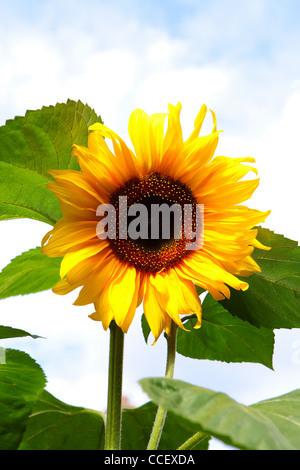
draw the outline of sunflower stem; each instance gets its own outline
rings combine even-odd
[[[177,450],[190,450],[194,448],[194,447],[207,439],[207,435],[200,431],[196,433],[192,436],[179,447],[178,448]]]
[[[123,361],[124,341],[124,334],[120,327],[119,328],[113,320],[110,325],[110,342],[109,361],[108,384],[107,409],[105,444],[105,450],[121,450],[121,420],[122,398]]]
[[[170,332],[170,334],[167,338],[167,359],[165,377],[168,378],[173,378],[175,363],[176,351],[177,329],[177,325],[172,321]],[[167,410],[163,407],[159,405],[156,415],[154,423],[148,445],[147,450],[156,450],[158,447],[163,429],[167,413]]]

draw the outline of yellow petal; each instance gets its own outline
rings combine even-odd
[[[95,304],[97,314],[93,315],[93,317],[102,321],[104,329],[108,328],[110,323],[114,319],[117,325],[126,333],[132,321],[137,305],[137,301],[139,289],[139,281],[135,268],[123,266],[119,264],[117,269],[114,274],[113,278],[106,284]]]
[[[230,296],[230,291],[227,286],[228,285],[238,290],[247,290],[248,284],[242,281],[227,271],[218,264],[202,254],[192,256],[183,262],[178,269],[180,276],[193,281],[197,285],[209,291],[213,296],[217,300]]]
[[[117,164],[116,172],[119,172],[124,182],[137,174],[136,163],[135,157],[124,141],[113,131],[107,127],[99,123],[97,123],[89,127],[89,129],[95,132],[99,135],[103,136],[112,140],[114,150],[115,154],[115,158],[114,160],[112,152],[110,155],[114,168]]]
[[[75,188],[73,184],[68,182],[63,181],[52,181],[54,182],[48,183],[47,188],[57,196],[60,202],[64,202],[66,204],[74,207],[78,210],[96,212],[97,208],[101,202],[90,194],[80,188]]]
[[[171,270],[167,273],[159,274],[149,277],[147,284],[144,303],[144,312],[152,332],[156,340],[164,329],[169,332],[170,324],[170,320],[174,321],[179,327],[185,330],[181,320],[180,315],[196,314],[198,320],[197,327],[201,326],[201,303],[195,287],[193,283],[179,276],[175,270]]]
[[[196,190],[199,185],[199,181],[201,181],[203,169],[213,157],[219,140],[219,133],[215,132],[207,136],[200,137],[191,141],[187,144],[185,143],[176,161],[172,175],[175,179],[179,179],[189,186],[192,190],[195,186]]]
[[[90,243],[83,247],[83,248],[68,252],[64,257],[61,264],[60,271],[60,275],[62,279],[74,266],[75,266],[81,261],[86,259],[104,250],[107,246],[107,242],[104,240],[97,240],[96,242]]]
[[[46,245],[47,238],[44,237],[42,242],[43,246],[42,252],[48,256],[53,257],[58,257],[63,256],[76,246],[80,246],[81,244],[90,240],[97,241],[97,234],[96,230],[97,226],[97,221],[78,221],[74,222],[68,221],[64,218],[62,220],[65,222],[60,226],[57,224],[51,232],[52,236]]]
[[[181,151],[183,146],[182,127],[181,128],[180,118],[181,104],[178,102],[177,106],[169,105],[168,125],[164,139],[163,146],[163,152],[161,165],[161,169],[164,173],[171,169],[174,164],[174,161]]]
[[[83,286],[77,298],[74,303],[74,305],[81,306],[96,302],[98,297],[114,278],[118,272],[119,262],[115,257],[110,256],[105,259],[96,260],[96,257],[93,258],[94,267],[86,260],[72,269],[67,275],[67,279],[71,282],[75,283],[80,282]]]
[[[186,140],[185,145],[189,145],[194,139],[198,138],[200,132],[206,115],[207,113],[207,106],[205,105],[203,105],[200,110],[195,120],[194,125],[194,129],[189,138]]]
[[[70,183],[74,185],[73,191],[76,192],[79,188],[85,192],[92,196],[97,200],[99,204],[104,202],[98,191],[95,189],[97,186],[96,182],[79,171],[67,170],[52,170],[47,172],[54,177],[56,181],[65,182]]]
[[[168,315],[166,313],[160,304],[157,298],[156,294],[156,290],[150,283],[147,279],[145,286],[145,295],[143,304],[145,316],[156,342],[163,330],[170,331],[171,317]]]
[[[251,245],[259,249],[263,250],[267,250],[267,251],[271,249],[272,248],[264,245],[256,239],[254,239],[251,243]],[[270,211],[269,212],[270,214]]]
[[[129,135],[134,147],[139,167],[142,174],[148,173],[151,169],[159,171],[158,165],[159,165],[161,159],[163,147],[164,125],[166,114],[155,114],[150,116],[140,109],[136,109],[130,116],[128,127]]]
[[[244,181],[240,181],[236,183],[223,185],[216,182],[215,190],[209,189],[208,188],[206,193],[206,187],[204,186],[200,188],[198,193],[196,193],[197,200],[201,202],[205,206],[212,208],[224,207],[231,208],[249,199],[257,188],[259,184],[259,178],[254,180]],[[222,197],[220,197],[220,190],[217,190],[217,188],[222,188]],[[212,187],[212,183],[210,183],[210,187]]]
[[[72,286],[68,283],[67,279],[60,280],[52,290],[55,294],[62,295],[68,294],[69,293],[76,288],[74,287],[76,286]]]

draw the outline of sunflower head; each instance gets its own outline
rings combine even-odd
[[[254,247],[265,248],[256,239],[257,231],[252,227],[265,220],[269,213],[252,209],[240,204],[250,198],[259,183],[258,179],[242,179],[251,171],[257,174],[257,169],[244,163],[255,163],[253,158],[214,157],[219,137],[214,112],[212,133],[198,137],[208,109],[203,105],[195,120],[194,128],[187,140],[183,139],[180,118],[181,105],[169,106],[169,113],[149,115],[137,108],[129,118],[129,135],[133,146],[132,150],[114,131],[99,123],[90,127],[87,147],[73,145],[72,155],[77,158],[82,171],[56,170],[49,172],[55,179],[47,186],[59,199],[63,216],[43,239],[42,250],[47,256],[62,257],[61,280],[53,290],[58,294],[65,294],[81,286],[75,305],[95,304],[95,311],[90,317],[101,322],[106,330],[113,319],[126,333],[138,306],[143,302],[144,313],[156,340],[164,329],[168,335],[172,321],[184,329],[180,315],[194,314],[198,319],[196,327],[201,327],[201,304],[195,285],[209,291],[216,300],[231,296],[229,287],[245,290],[249,285],[236,276],[247,276],[260,269],[251,256]],[[111,149],[105,139],[112,141]]]

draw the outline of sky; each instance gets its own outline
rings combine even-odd
[[[17,115],[23,116],[27,109],[35,109],[72,99],[89,104],[102,118],[107,126],[113,129],[128,142],[127,124],[130,113],[137,107],[145,110],[148,114],[167,111],[168,103],[182,102],[182,124],[185,137],[192,130],[195,116],[203,103],[215,111],[221,133],[217,154],[235,157],[254,156],[259,173],[260,186],[247,205],[260,210],[273,209],[264,226],[295,240],[300,240],[298,176],[300,155],[299,133],[300,123],[300,4],[298,0],[160,0],[108,0],[91,0],[87,3],[76,0],[0,0],[0,114],[0,125]],[[47,339],[7,340],[4,346],[25,350],[43,367],[48,379],[47,389],[58,398],[70,404],[105,410],[108,349],[108,333],[87,317],[92,307],[73,307],[76,293],[61,297],[48,291],[31,295],[0,300],[0,322],[42,336]],[[178,355],[174,377],[226,393],[242,403],[249,404],[300,388],[300,331],[281,330],[276,333],[274,372],[258,364],[232,364],[188,359]],[[124,392],[132,403],[137,406],[148,401],[137,383],[142,377],[164,375],[165,362],[165,342],[163,336],[155,346],[145,345],[140,328],[141,309],[125,339]],[[49,227],[43,223],[25,219],[0,222],[0,270],[17,255],[40,244]],[[209,116],[205,128],[209,133],[213,122]]]

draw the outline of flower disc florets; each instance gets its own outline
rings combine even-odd
[[[195,232],[195,207],[196,201],[188,187],[179,181],[157,172],[152,172],[139,177],[132,178],[111,195],[111,204],[115,206],[117,225],[116,238],[110,240],[113,251],[120,260],[127,262],[142,272],[153,274],[173,267],[179,264],[182,258],[187,256],[191,253],[186,249],[186,243],[191,242],[185,238],[184,217],[182,217],[181,238],[174,238],[174,212],[169,211],[169,220],[162,220],[163,214],[176,205],[181,208],[183,215],[185,205],[192,206],[194,215],[191,224]],[[121,239],[119,226],[120,210],[119,197],[126,196],[128,209],[136,204],[142,205],[146,208],[148,216],[145,238],[132,239],[127,229],[127,239]],[[169,227],[169,237],[163,238],[162,228],[164,223]],[[128,225],[132,219],[126,213]],[[159,232],[155,238],[157,227]]]

